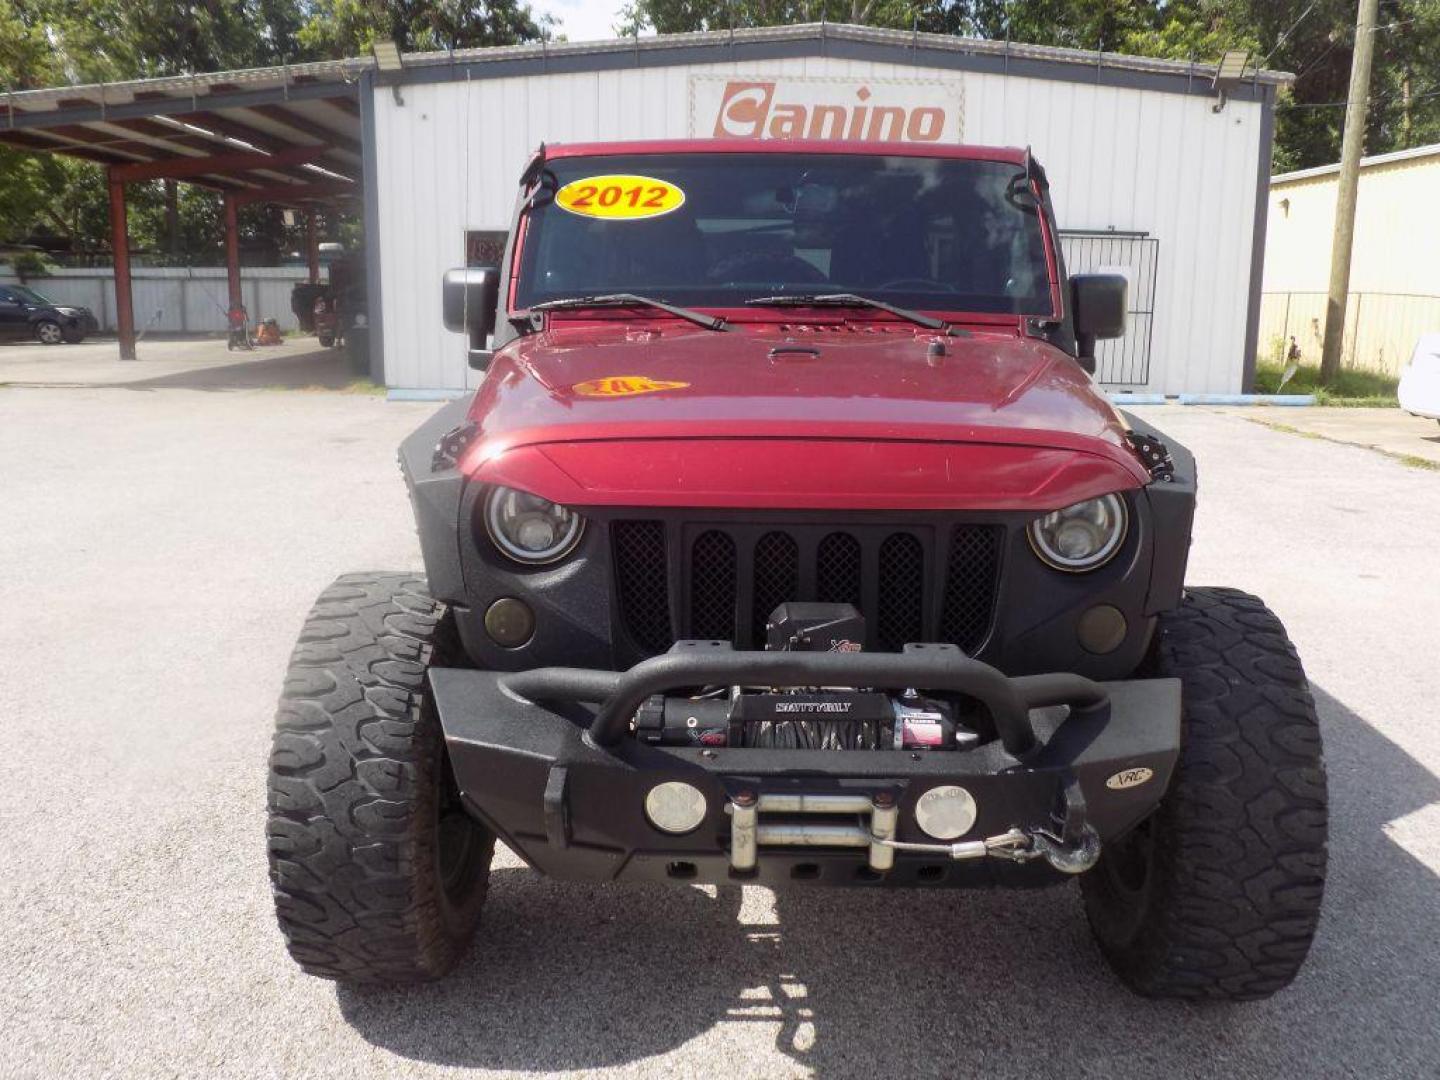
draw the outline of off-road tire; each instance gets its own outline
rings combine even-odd
[[[1080,879],[1086,912],[1103,954],[1124,983],[1146,997],[1239,1001],[1266,998],[1291,983],[1306,957],[1319,922],[1326,867],[1327,793],[1320,734],[1314,705],[1298,656],[1278,618],[1255,597],[1233,589],[1191,588],[1179,608],[1162,616],[1151,673],[1183,680],[1182,748],[1175,773],[1157,812],[1127,838],[1106,848],[1098,865]]]
[[[64,332],[60,325],[52,320],[45,319],[36,323],[34,330],[36,339],[41,343],[47,345],[60,345],[64,340]]]
[[[267,831],[270,873],[278,919],[292,957],[310,974],[346,982],[401,983],[430,980],[447,973],[462,956],[476,928],[485,896],[495,837],[459,808],[438,719],[426,695],[426,668],[452,659],[460,652],[449,610],[429,596],[423,578],[399,573],[345,574],[321,595],[307,619],[292,657],[279,706],[269,770]]]

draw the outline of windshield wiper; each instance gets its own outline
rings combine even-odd
[[[640,295],[629,293],[610,294],[565,298],[531,305],[530,311],[541,311],[588,307],[613,306],[648,306],[668,313],[710,330],[718,331],[723,330],[726,324],[724,319]]]
[[[953,330],[948,322],[872,298],[850,293],[795,295],[780,295],[746,300],[748,306],[773,306],[778,307],[797,306],[868,307],[886,312],[926,328],[952,334]]]

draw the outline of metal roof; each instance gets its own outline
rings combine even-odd
[[[462,64],[508,64],[518,60],[540,59],[561,62],[570,57],[611,55],[622,59],[701,47],[749,46],[803,42],[884,46],[916,54],[915,63],[923,63],[919,53],[946,53],[1019,61],[1036,61],[1072,66],[1076,81],[1083,81],[1097,69],[1213,81],[1218,65],[994,40],[829,23],[806,23],[785,26],[622,38],[596,42],[565,42],[404,54],[406,68]],[[1292,73],[1264,70],[1248,75],[1245,81],[1268,85],[1286,85],[1294,80]],[[905,62],[898,55],[891,62]]]
[[[343,181],[360,179],[362,152],[357,86],[360,74],[375,63],[369,58],[110,83],[79,85],[0,94],[0,143],[26,150],[66,154],[110,166],[216,157],[216,169],[188,179],[222,190],[253,191],[285,185],[325,184],[344,194]],[[307,160],[257,168],[233,168],[236,153],[297,156]]]
[[[1374,166],[1379,166],[1432,157],[1440,157],[1440,143],[1423,146],[1371,156],[1362,157],[1360,164],[1362,169]],[[1323,165],[1274,175],[1271,179],[1271,186],[1329,176],[1339,173],[1340,167],[1338,163]]]

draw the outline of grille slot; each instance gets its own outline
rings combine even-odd
[[[879,560],[879,604],[875,630],[879,645],[884,650],[897,651],[907,643],[923,641],[925,564],[925,552],[919,540],[910,533],[894,533],[881,544]]]
[[[710,530],[701,534],[693,545],[689,567],[691,633],[694,637],[723,640],[733,640],[736,622],[737,594],[737,564],[735,543],[731,536],[718,530]]]
[[[788,533],[775,531],[764,534],[756,544],[754,550],[751,643],[753,647],[762,647],[766,639],[766,628],[769,614],[784,601],[799,599],[799,549],[795,538]]]
[[[955,644],[967,653],[974,653],[983,645],[990,628],[995,609],[1002,530],[991,526],[957,526],[952,530],[947,562],[940,630],[942,639]]]
[[[828,535],[819,543],[816,556],[816,600],[826,603],[848,603],[859,607],[862,602],[862,555],[860,543],[853,535],[837,532]]]
[[[612,533],[615,556],[615,579],[622,619],[632,639],[648,653],[662,653],[674,643],[669,607],[668,567],[665,524],[661,521],[619,521],[612,526]]]
[[[910,641],[952,642],[973,656],[986,644],[995,616],[1005,532],[1004,525],[915,521],[904,525],[861,522],[848,524],[686,520],[678,514],[664,519],[616,521],[611,527],[614,555],[617,616],[631,642],[648,656],[666,651],[677,637],[732,641],[739,648],[764,648],[767,616],[786,600],[855,604],[867,618],[869,648],[894,652]],[[677,568],[667,564],[671,552],[682,561]]]

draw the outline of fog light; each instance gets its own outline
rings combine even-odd
[[[1086,611],[1079,621],[1076,634],[1083,648],[1094,654],[1108,654],[1123,644],[1128,628],[1124,615],[1116,608],[1110,605],[1098,605]]]
[[[704,794],[695,786],[679,781],[662,782],[652,788],[646,796],[644,805],[646,816],[655,827],[664,832],[676,835],[687,833],[699,827],[707,814],[707,804]]]
[[[966,834],[975,824],[977,817],[977,805],[972,795],[964,788],[953,785],[942,785],[930,789],[920,796],[915,808],[915,818],[921,829],[930,836],[940,840],[954,840]]]
[[[487,633],[498,644],[506,648],[517,648],[527,643],[534,633],[535,619],[532,610],[522,601],[511,598],[502,598],[493,602],[485,613],[484,622]]]

